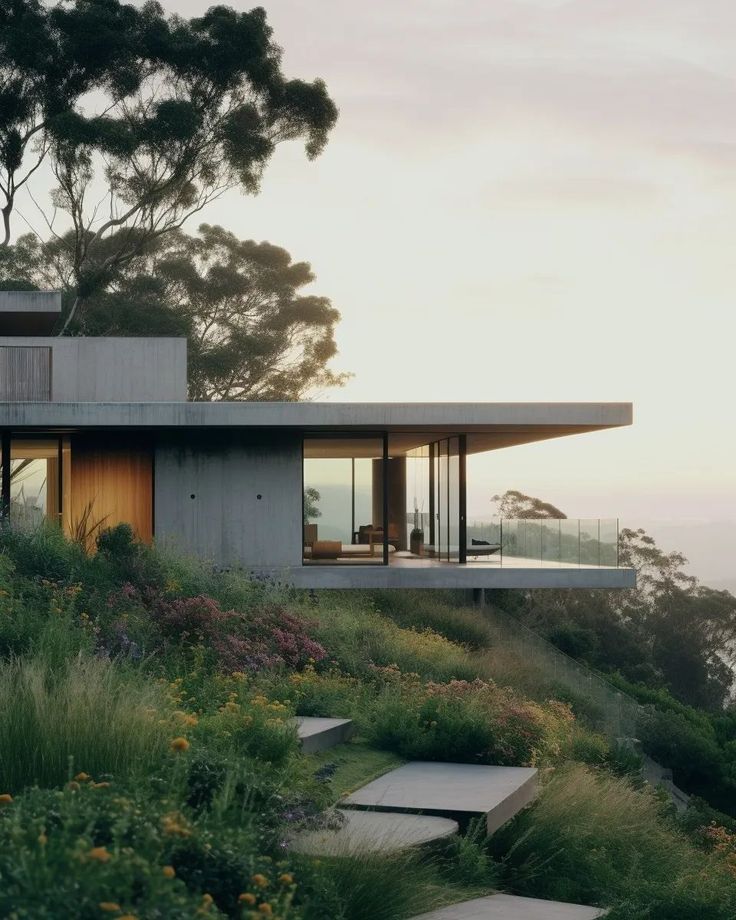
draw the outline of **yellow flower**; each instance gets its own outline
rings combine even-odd
[[[184,752],[188,750],[190,746],[189,741],[185,738],[180,736],[173,739],[170,743],[171,748],[176,752]]]
[[[105,781],[101,782],[93,782],[90,787],[94,789],[109,788],[110,786],[110,782]]]
[[[262,874],[258,873],[259,874],[254,874],[251,878],[252,882],[259,887],[267,887],[269,883],[268,878]]]
[[[102,911],[111,912],[117,912],[121,910],[120,905],[115,902],[100,902],[99,907]]]
[[[119,917],[118,920],[136,920],[138,919],[134,915],[130,914],[126,914]]]
[[[168,865],[163,867],[162,874],[168,879],[174,878],[176,874],[175,870],[173,866]]]
[[[272,916],[273,912],[271,905],[267,903],[261,903],[258,907],[258,911],[262,914],[266,916]]]
[[[8,793],[0,794],[0,805],[7,805],[13,803],[13,796]]]
[[[38,837],[38,841],[39,845],[44,846],[46,845],[48,841],[48,837],[45,833],[41,833]]]
[[[95,847],[91,848],[88,854],[89,859],[105,863],[109,861],[112,857],[105,847],[101,846],[102,847]]]
[[[254,905],[257,899],[256,896],[251,893],[241,893],[238,898],[239,902],[244,903],[250,905]]]
[[[293,876],[289,873],[284,873],[279,876],[279,880],[282,884],[287,885],[293,884],[294,880]]]

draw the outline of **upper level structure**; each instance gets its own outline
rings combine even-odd
[[[2,507],[13,523],[33,527],[45,519],[57,520],[67,533],[92,545],[100,530],[120,522],[130,522],[141,540],[155,539],[216,562],[269,573],[302,587],[625,587],[634,585],[634,573],[618,566],[618,531],[616,521],[490,522],[476,525],[467,518],[466,458],[470,454],[631,424],[630,403],[522,403],[187,403],[185,339],[49,337],[59,317],[60,297],[52,293],[0,293],[0,431],[2,435]]]

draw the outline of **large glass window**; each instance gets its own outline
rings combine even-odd
[[[32,529],[47,521],[59,522],[61,513],[63,481],[62,441],[58,438],[10,438],[6,435],[3,439],[2,466],[0,473],[3,489],[3,506],[14,526],[24,529]],[[6,463],[9,472],[4,472]]]
[[[385,526],[385,468],[387,461],[383,437],[359,438],[326,437],[305,439],[304,444],[303,558],[305,564],[348,564],[375,565],[384,563],[386,555],[395,552],[400,543],[400,529],[394,521]]]

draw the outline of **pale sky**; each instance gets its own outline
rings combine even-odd
[[[316,0],[265,0],[289,77],[323,77],[342,114],[324,155],[310,164],[297,144],[279,150],[267,172],[259,198],[229,195],[202,214],[245,238],[268,239],[311,263],[318,279],[312,290],[330,297],[342,314],[335,367],[355,374],[345,389],[324,394],[325,399],[367,401],[633,401],[634,427],[490,453],[469,463],[470,515],[491,514],[490,494],[516,487],[561,505],[570,516],[619,517],[626,526],[654,520],[733,521],[736,534],[736,437],[733,370],[736,231],[736,4],[731,0]],[[169,0],[166,6],[186,15],[201,14],[209,2]],[[736,544],[722,547],[727,567]]]
[[[342,313],[337,366],[356,375],[344,389],[324,395],[333,400],[634,401],[634,427],[501,451],[470,462],[470,512],[485,513],[491,493],[515,486],[561,504],[571,516],[619,516],[629,526],[644,520],[736,519],[735,423],[733,366],[736,233],[736,5],[730,0],[408,0],[359,3],[342,0],[275,0],[265,3],[289,75],[324,78],[342,113],[326,151],[315,163],[306,162],[297,146],[279,150],[257,199],[228,198],[206,215],[242,235],[269,239],[312,263],[318,279],[313,289],[330,297]],[[189,0],[176,8],[191,15],[207,5]]]

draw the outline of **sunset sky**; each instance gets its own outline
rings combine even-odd
[[[265,5],[289,76],[324,78],[342,113],[326,151],[316,162],[308,163],[297,144],[281,148],[270,165],[259,198],[230,194],[202,214],[245,238],[268,239],[311,263],[317,276],[313,291],[329,296],[342,313],[336,368],[355,374],[347,386],[320,398],[359,401],[634,401],[634,427],[496,452],[470,462],[469,514],[491,514],[490,495],[514,487],[554,501],[572,516],[619,516],[628,526],[655,520],[733,521],[736,534],[736,434],[734,402],[734,289],[736,257],[736,4],[731,0],[390,0],[266,0]],[[190,16],[205,11],[206,0],[168,0],[167,8]],[[728,566],[736,539],[722,549]]]

